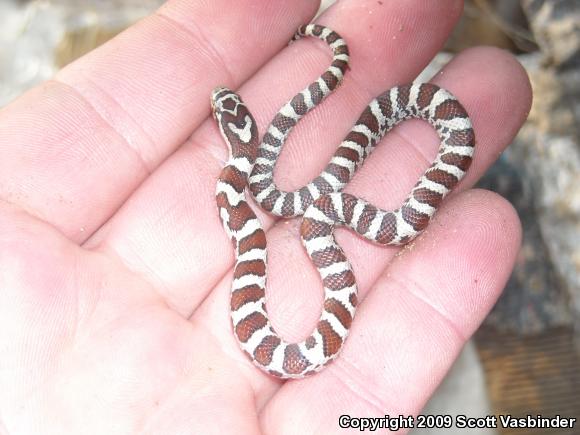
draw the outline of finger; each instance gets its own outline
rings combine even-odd
[[[319,427],[332,428],[325,433],[342,433],[337,421],[342,414],[360,417],[406,416],[418,413],[450,367],[467,339],[477,328],[493,305],[507,281],[517,254],[520,240],[519,220],[512,206],[498,195],[483,191],[471,191],[459,195],[447,202],[435,219],[430,231],[402,252],[375,284],[360,306],[351,330],[351,334],[339,359],[318,375],[301,382],[286,383],[263,410],[262,421],[265,432],[274,434],[317,433]],[[322,393],[325,398],[323,402],[319,400]]]
[[[216,181],[228,152],[213,123],[209,121],[194,134],[191,144],[170,158],[103,232],[100,249],[114,252],[158,287],[171,305],[184,314],[190,313],[206,296],[232,265],[233,258],[231,246],[224,233],[216,211],[214,194]],[[352,71],[346,77],[344,85],[317,110],[307,116],[296,128],[282,156],[277,176],[283,188],[294,187],[309,180],[323,167],[370,98],[395,83],[418,73],[444,42],[460,12],[457,1],[448,0],[444,4],[415,0],[404,3],[349,0],[340,2],[323,17],[323,23],[341,33],[351,48]],[[321,42],[311,38],[299,41],[281,52],[241,89],[241,93],[263,131],[280,106],[307,83],[319,76],[329,64],[330,50]],[[273,219],[260,213],[260,218],[266,228],[272,225]],[[414,57],[406,56],[413,49]],[[406,62],[395,61],[404,57]]]
[[[236,87],[245,80],[285,43],[298,25],[313,15],[318,4],[307,0],[293,2],[258,0],[197,2],[172,0],[152,15],[93,52],[62,70],[53,81],[49,81],[30,91],[0,113],[0,193],[2,197],[54,225],[76,241],[84,240],[109,217],[161,161],[184,141],[209,113],[208,97],[212,87],[221,83]],[[274,28],[270,38],[262,37]],[[248,9],[259,12],[250,15]]]
[[[472,186],[511,140],[523,122],[529,109],[531,97],[529,83],[524,70],[512,56],[497,49],[482,48],[470,50],[458,56],[434,80],[457,95],[471,116],[476,136],[476,148],[473,163],[466,177],[457,189],[461,190]],[[298,233],[299,219],[278,224],[268,232],[268,277],[267,306],[271,321],[279,333],[287,340],[300,340],[307,336],[319,318],[321,306],[320,278],[302,248]],[[397,208],[435,155],[438,147],[437,136],[423,123],[410,121],[401,125],[384,139],[347,189],[351,192],[387,209]],[[359,295],[362,299],[398,250],[374,245],[343,229],[338,229],[337,239],[352,264],[359,289]],[[215,325],[214,335],[224,341],[223,347],[232,346],[231,355],[237,350],[227,318],[230,276],[228,275],[207,301],[208,307],[200,311],[208,324]],[[261,373],[253,368],[240,353],[239,360],[245,362],[256,389],[263,385],[263,398],[272,394]],[[439,225],[436,220],[426,229],[427,234]]]

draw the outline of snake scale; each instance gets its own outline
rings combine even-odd
[[[234,333],[242,349],[258,367],[271,375],[281,378],[301,378],[319,371],[338,355],[348,334],[357,307],[357,288],[352,268],[343,251],[334,238],[333,232],[336,225],[346,226],[368,240],[384,245],[404,245],[417,236],[427,225],[443,199],[465,174],[471,162],[475,144],[474,132],[467,113],[460,103],[447,91],[429,83],[396,86],[374,98],[362,113],[321,174],[307,185],[294,192],[280,191],[274,181],[274,169],[283,145],[291,130],[302,117],[319,104],[340,84],[348,67],[349,57],[348,47],[339,34],[322,25],[310,24],[300,27],[293,40],[306,36],[314,36],[326,42],[333,51],[332,64],[320,77],[286,103],[275,116],[260,143],[256,122],[247,107],[236,93],[224,87],[215,88],[211,96],[212,110],[220,131],[230,150],[230,157],[218,178],[216,198],[219,214],[226,232],[233,243],[236,258],[231,293],[231,317]],[[246,186],[263,209],[275,215],[287,218],[303,215],[300,233],[306,251],[321,277],[324,289],[324,300],[321,316],[314,330],[303,342],[287,343],[274,330],[268,318],[265,300],[266,278],[266,236],[259,221],[245,199]],[[341,191],[386,133],[398,123],[411,118],[423,119],[432,125],[440,138],[440,148],[434,161],[420,178],[401,207],[393,211],[382,210],[359,198]]]

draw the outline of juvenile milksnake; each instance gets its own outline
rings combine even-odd
[[[217,205],[224,227],[234,246],[236,259],[231,294],[231,317],[235,335],[242,349],[259,368],[274,376],[282,378],[300,378],[317,372],[337,356],[348,334],[357,303],[357,288],[352,268],[333,235],[334,225],[345,225],[369,240],[384,245],[403,245],[417,236],[427,225],[443,199],[464,175],[471,163],[475,142],[473,129],[465,109],[449,92],[432,84],[414,84],[394,87],[372,100],[339,147],[323,172],[309,184],[294,192],[285,192],[278,189],[273,178],[274,167],[286,138],[299,119],[315,107],[340,84],[348,66],[349,56],[347,45],[337,33],[323,26],[310,24],[300,28],[292,40],[305,36],[315,36],[326,42],[334,50],[332,64],[320,77],[286,103],[275,116],[260,144],[255,120],[238,95],[224,87],[215,88],[211,97],[212,109],[222,135],[230,149],[230,158],[220,175],[217,185]],[[268,318],[265,301],[266,273],[266,237],[260,223],[246,201],[244,192],[247,185],[261,207],[271,213],[288,218],[304,214],[301,229],[302,243],[321,276],[324,288],[324,302],[321,316],[312,334],[301,343],[287,343],[274,331]],[[395,125],[411,117],[426,120],[436,129],[441,141],[439,151],[433,163],[421,177],[401,207],[393,211],[382,210],[352,195],[340,192],[385,134]]]

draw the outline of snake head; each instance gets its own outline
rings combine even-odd
[[[212,91],[210,101],[213,115],[218,125],[221,134],[229,148],[232,156],[237,156],[241,154],[255,157],[258,145],[258,135],[256,123],[248,108],[241,99],[242,98],[228,87],[217,87]]]

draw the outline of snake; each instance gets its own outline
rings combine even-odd
[[[231,240],[235,254],[230,300],[231,325],[240,347],[256,366],[268,374],[281,379],[298,379],[317,373],[337,357],[348,335],[358,302],[357,286],[352,266],[333,236],[337,226],[347,227],[363,238],[381,245],[406,245],[425,229],[444,198],[464,176],[472,161],[475,145],[474,130],[466,110],[450,92],[431,83],[417,83],[395,86],[373,99],[363,111],[320,175],[298,190],[290,192],[279,189],[274,180],[274,169],[286,139],[299,120],[318,105],[340,85],[349,66],[349,50],[345,41],[337,32],[316,23],[300,26],[290,43],[306,36],[318,37],[333,50],[332,64],[322,74],[283,106],[273,118],[261,140],[255,119],[239,95],[227,87],[218,86],[211,93],[212,112],[222,137],[229,149],[229,157],[218,178],[216,192],[217,207],[225,232]],[[246,198],[246,191],[250,192],[259,206],[271,214],[285,218],[301,216],[300,235],[305,250],[320,276],[324,290],[324,298],[320,318],[309,336],[300,342],[287,342],[273,329],[266,307],[266,233]],[[438,152],[430,167],[424,172],[400,207],[394,210],[383,210],[358,197],[341,191],[388,131],[401,122],[412,118],[426,120],[436,131],[440,140]]]

